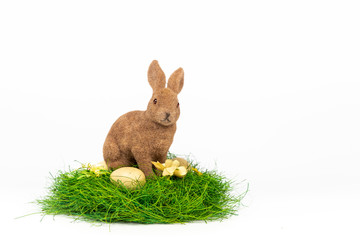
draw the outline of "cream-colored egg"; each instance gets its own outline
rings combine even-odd
[[[144,185],[146,181],[145,179],[145,175],[144,174],[140,169],[132,167],[122,167],[112,172],[110,176],[111,180],[117,183],[119,183],[123,185],[128,189],[135,189],[139,187]]]

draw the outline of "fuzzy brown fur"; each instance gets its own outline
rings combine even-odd
[[[125,114],[119,117],[112,126],[108,134],[103,147],[103,154],[105,162],[110,169],[115,169],[120,167],[131,166],[137,164],[139,168],[148,177],[153,174],[152,165],[151,161],[157,161],[164,163],[166,159],[167,153],[173,141],[173,138],[176,131],[176,123],[180,114],[180,110],[177,95],[181,91],[184,81],[184,72],[182,68],[177,69],[169,78],[167,88],[165,88],[166,82],[165,75],[155,59],[150,65],[148,71],[148,81],[153,90],[153,94],[150,100],[146,111],[133,111]]]

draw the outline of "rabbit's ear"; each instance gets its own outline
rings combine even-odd
[[[166,82],[165,75],[161,68],[160,67],[157,60],[153,60],[149,67],[148,72],[148,79],[149,83],[153,90],[154,91],[159,90],[165,88]]]
[[[178,94],[182,90],[184,82],[184,72],[182,68],[179,68],[171,75],[168,81],[167,87],[172,90],[176,93]]]

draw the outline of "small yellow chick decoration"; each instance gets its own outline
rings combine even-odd
[[[180,162],[177,160],[167,159],[164,164],[162,164],[159,162],[153,162],[152,160],[152,164],[159,170],[162,171],[162,176],[170,176],[174,175],[180,178],[182,178],[186,175],[188,171],[186,167],[187,166],[180,166]]]

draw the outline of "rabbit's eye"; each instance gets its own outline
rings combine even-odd
[[[153,101],[154,105],[155,104],[157,103],[157,99],[155,98]]]
[[[177,107],[179,107],[179,103],[177,103]]]

